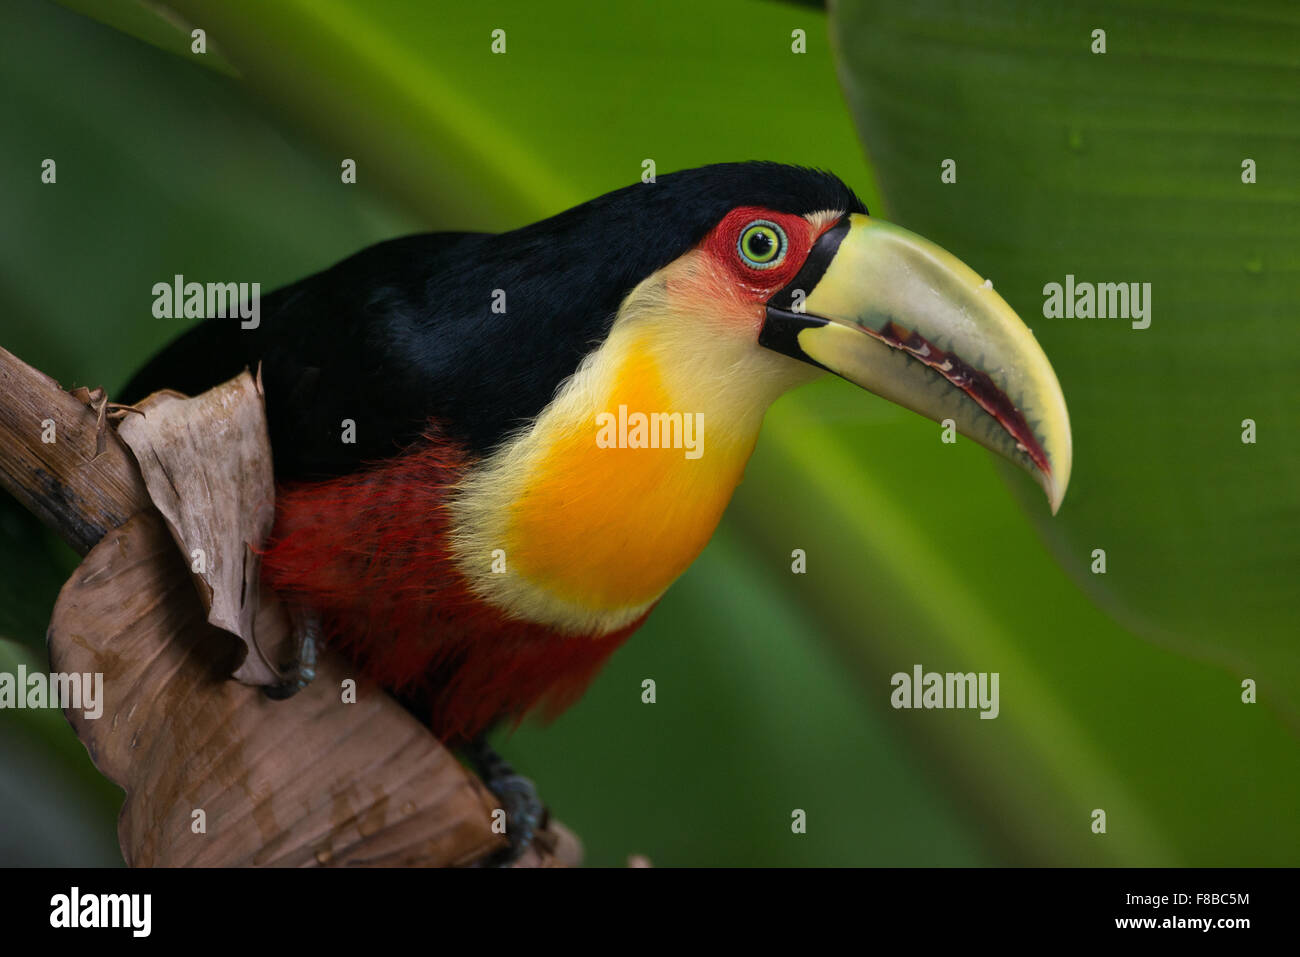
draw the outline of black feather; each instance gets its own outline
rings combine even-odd
[[[751,162],[708,166],[670,174],[609,193],[546,220],[505,234],[445,233],[416,235],[376,244],[326,270],[263,297],[258,329],[244,331],[236,319],[208,319],[161,352],[128,385],[120,400],[129,402],[165,386],[193,395],[261,362],[277,476],[284,478],[315,478],[355,471],[362,463],[389,457],[418,437],[430,418],[438,418],[445,433],[477,454],[486,454],[515,429],[536,417],[585,355],[605,338],[622,299],[639,281],[686,253],[735,206],[756,205],[798,215],[826,209],[866,212],[861,200],[830,173],[771,163]],[[356,421],[356,445],[341,442],[343,419]],[[495,289],[505,290],[507,313],[490,311]]]

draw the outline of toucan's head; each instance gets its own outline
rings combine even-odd
[[[474,407],[455,417],[487,455],[462,482],[453,509],[454,554],[476,593],[511,616],[577,633],[606,634],[640,620],[704,548],[740,480],[769,405],[782,391],[829,372],[938,421],[951,419],[959,430],[1031,471],[1058,507],[1070,473],[1071,441],[1065,405],[1055,376],[1032,335],[995,291],[952,255],[903,229],[870,218],[860,200],[833,175],[768,162],[699,167],[622,189],[516,232],[466,241],[456,247],[455,312],[479,310],[478,328],[456,340],[489,351],[491,364],[466,363],[459,345],[456,368],[485,368],[490,372],[440,394],[474,397]],[[483,315],[485,292],[495,287],[509,292],[511,306],[504,316]],[[502,574],[483,570],[495,549],[511,556]]]
[[[605,264],[603,282],[617,286],[625,273],[638,279],[611,314],[614,334],[650,342],[679,406],[703,388],[728,392],[736,403],[763,407],[779,393],[825,370],[936,421],[951,420],[959,431],[1028,470],[1045,490],[1054,513],[1064,495],[1071,470],[1071,435],[1065,403],[1054,372],[1031,332],[987,281],[946,251],[909,231],[869,216],[860,199],[831,173],[767,163],[713,165],[670,175],[604,196],[549,223],[561,222],[580,211]]]

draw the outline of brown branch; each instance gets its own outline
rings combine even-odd
[[[103,714],[96,719],[73,707],[66,712],[99,769],[127,791],[118,832],[127,863],[232,865],[461,864],[485,858],[505,844],[491,826],[496,800],[429,732],[381,690],[357,681],[354,703],[340,703],[339,689],[351,676],[348,662],[326,651],[315,683],[287,702],[269,702],[257,689],[229,679],[239,648],[234,636],[209,624],[189,570],[151,502],[135,458],[104,419],[106,396],[93,392],[79,398],[0,347],[0,484],[87,558],[64,586],[48,633],[53,664],[62,671],[103,674]],[[520,863],[528,867],[579,863],[581,851],[575,837],[553,824]],[[264,606],[256,626],[274,634],[276,608]],[[200,810],[207,830],[195,824]]]
[[[60,387],[58,383],[0,347],[0,484],[83,556],[108,532],[150,506],[150,500],[133,457],[112,430],[100,430],[96,411]],[[104,436],[104,453],[96,455],[97,436]]]

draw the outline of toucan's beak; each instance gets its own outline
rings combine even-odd
[[[826,369],[885,398],[940,422],[951,418],[959,431],[1028,470],[1045,490],[1054,514],[1064,496],[1071,472],[1072,442],[1067,409],[1057,378],[1034,336],[998,293],[966,265],[936,245],[900,227],[859,214],[849,214],[820,237],[797,277],[769,302],[760,344]]]

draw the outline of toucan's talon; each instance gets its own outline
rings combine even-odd
[[[286,700],[293,697],[308,686],[313,679],[314,675],[300,673],[296,676],[288,677],[276,684],[263,687],[264,695],[272,700]]]
[[[299,658],[287,668],[281,681],[273,685],[264,687],[264,695],[273,700],[286,700],[294,696],[309,686],[315,678],[314,662],[312,667],[306,665]]]
[[[306,688],[315,679],[318,656],[319,622],[314,615],[300,611],[291,613],[298,642],[295,658],[284,670],[279,683],[263,687],[264,695],[273,700],[287,700]]]
[[[497,855],[491,863],[495,866],[506,866],[515,862],[532,846],[538,830],[545,825],[546,810],[531,780],[516,774],[511,774],[485,783],[501,801],[506,816],[509,847]]]
[[[533,844],[539,830],[545,827],[549,816],[532,780],[518,774],[486,741],[486,736],[481,736],[465,747],[465,753],[484,784],[501,802],[501,810],[505,812],[508,847],[490,856],[482,866],[505,867],[517,862]]]

